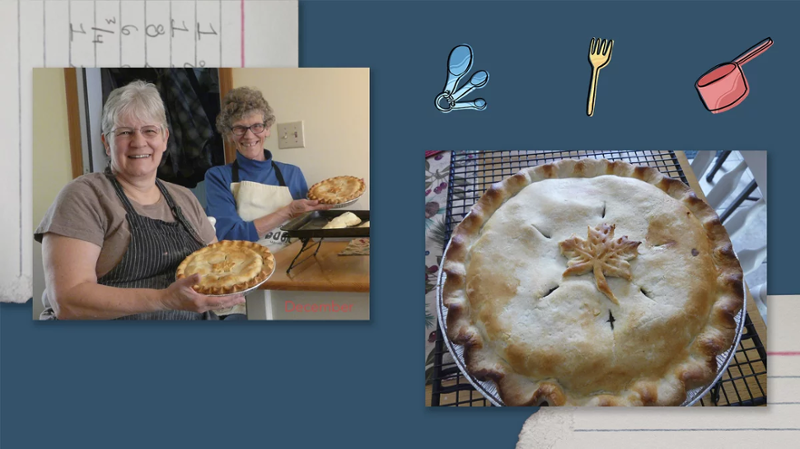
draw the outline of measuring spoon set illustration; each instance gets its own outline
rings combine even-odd
[[[459,82],[472,67],[473,51],[469,45],[464,44],[456,47],[451,51],[448,58],[447,79],[443,92],[436,97],[435,104],[438,110],[444,113],[448,113],[455,110],[485,110],[487,106],[485,99],[479,98],[472,101],[457,102],[473,90],[483,88],[489,82],[489,73],[483,70],[474,73],[468,82],[456,91]]]
[[[750,61],[770,47],[774,42],[768,37],[736,57],[733,61],[717,65],[702,75],[695,83],[695,87],[705,108],[715,114],[729,110],[740,104],[747,96],[750,89],[742,68],[745,63]],[[476,71],[467,82],[459,88],[460,82],[472,67],[473,51],[469,45],[464,44],[454,47],[448,56],[447,69],[447,77],[444,89],[435,99],[435,108],[444,113],[460,110],[473,110],[482,111],[487,109],[487,102],[482,98],[459,102],[464,97],[474,90],[485,87],[489,80],[489,73],[484,70]],[[591,38],[588,58],[591,68],[591,74],[587,104],[587,115],[591,117],[594,113],[599,74],[600,70],[608,65],[611,59],[614,44],[613,40]]]

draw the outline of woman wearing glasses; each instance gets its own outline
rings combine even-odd
[[[216,235],[221,240],[245,240],[262,243],[274,253],[288,244],[287,238],[279,227],[287,221],[308,211],[327,209],[331,207],[306,199],[308,188],[302,171],[296,166],[274,161],[271,152],[263,147],[265,139],[270,136],[270,129],[276,120],[273,111],[259,90],[244,87],[230,90],[223,100],[216,124],[217,130],[237,148],[236,160],[232,164],[214,167],[208,170],[205,174],[208,215],[216,220]]]
[[[102,124],[102,141],[110,161],[104,173],[91,173],[75,179],[61,191],[34,234],[36,240],[42,243],[46,286],[42,319],[169,319],[178,320],[217,319],[214,310],[244,303],[244,296],[210,297],[196,293],[191,286],[200,281],[197,275],[175,282],[176,268],[187,255],[216,240],[212,226],[194,195],[186,188],[156,179],[156,173],[169,137],[163,103],[154,85],[136,81],[111,92],[103,109]]]
[[[216,220],[216,234],[219,240],[244,240],[256,242],[265,246],[275,253],[289,244],[287,235],[279,229],[287,221],[309,211],[328,209],[332,207],[307,199],[308,187],[302,171],[296,166],[274,161],[271,152],[264,148],[265,139],[270,136],[270,129],[276,120],[273,111],[260,91],[245,87],[231,89],[224,97],[216,123],[217,129],[237,149],[236,160],[229,165],[213,167],[207,171],[205,177],[208,215]],[[216,312],[227,319],[244,319],[247,307],[243,304]]]

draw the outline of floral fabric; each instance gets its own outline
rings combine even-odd
[[[446,231],[445,223],[448,193],[452,192],[453,206],[457,212],[463,212],[465,204],[465,191],[471,183],[469,175],[465,178],[463,174],[455,175],[450,186],[450,178],[451,152],[444,151],[426,158],[425,191],[425,301],[425,329],[426,383],[430,382],[433,368],[438,315],[436,307],[436,285],[439,268],[444,250]],[[457,162],[458,173],[470,173],[474,171],[474,155],[468,154]],[[452,357],[446,353],[443,357],[443,364],[452,363]],[[463,215],[454,214],[452,218],[454,222],[461,222]]]

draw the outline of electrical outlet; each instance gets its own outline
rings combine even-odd
[[[304,132],[303,121],[299,121],[297,122],[291,122],[277,125],[278,137],[278,147],[281,149],[296,148],[305,148],[304,139]]]

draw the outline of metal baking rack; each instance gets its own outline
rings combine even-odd
[[[293,268],[300,264],[311,257],[315,257],[318,252],[324,238],[320,238],[315,243],[311,237],[306,237],[300,239],[302,243],[301,249],[292,261],[286,271],[287,274],[289,274]],[[297,260],[303,253],[312,249],[316,248],[313,254],[309,255],[297,262]]]
[[[574,151],[467,151],[453,152],[451,157],[445,228],[444,248],[454,228],[461,222],[473,205],[493,183],[501,181],[525,168],[566,159],[592,158],[624,161],[637,165],[653,166],[666,175],[680,180],[689,185],[674,151]],[[722,378],[695,406],[746,406],[766,404],[766,383],[767,378],[766,351],[749,317],[745,313],[745,323],[741,340],[734,357]],[[431,406],[493,406],[462,374],[448,353],[437,321],[434,361],[431,379],[432,389]]]
[[[288,267],[285,273],[289,274],[292,269],[311,257],[315,257],[325,238],[346,238],[369,237],[370,228],[360,228],[356,227],[332,229],[323,229],[323,226],[333,218],[343,213],[350,212],[354,214],[364,222],[369,221],[370,211],[348,211],[324,210],[322,211],[312,211],[298,217],[283,225],[281,230],[286,232],[289,238],[298,238],[302,243],[301,248]],[[307,256],[298,261],[299,256],[313,249],[313,254]]]

